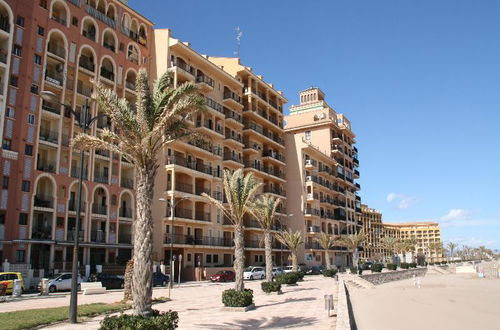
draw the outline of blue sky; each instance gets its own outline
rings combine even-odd
[[[433,220],[442,223],[444,239],[472,245],[484,244],[493,248],[500,248],[500,197],[496,189],[500,181],[500,30],[500,1],[422,0],[336,1],[253,1],[219,0],[176,1],[130,0],[130,5],[156,23],[156,28],[171,28],[175,37],[192,43],[193,48],[201,53],[231,57],[236,49],[235,27],[239,25],[243,32],[241,51],[242,61],[286,93],[290,105],[298,103],[297,91],[314,85],[319,86],[326,93],[329,104],[350,118],[357,137],[360,154],[361,194],[363,202],[382,211],[386,222]]]

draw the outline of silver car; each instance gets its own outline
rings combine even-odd
[[[71,288],[72,273],[62,273],[51,279],[50,278],[48,284],[49,292],[53,293],[57,291],[70,290]],[[82,282],[82,278],[78,274],[78,290],[80,290],[80,283]]]

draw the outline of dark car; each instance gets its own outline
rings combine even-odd
[[[210,276],[210,280],[213,282],[221,282],[234,281],[235,279],[235,274],[233,271],[227,270],[225,271],[219,271],[216,273]]]
[[[306,274],[311,275],[317,275],[321,274],[324,269],[324,267],[322,266],[311,266],[306,272]]]
[[[155,272],[153,275],[153,286],[167,286],[169,282],[169,275],[166,275],[160,272]]]
[[[89,282],[101,282],[102,286],[106,288],[107,289],[120,289],[124,288],[124,281],[123,277],[120,277],[117,275],[102,273],[98,273],[96,274],[92,274],[89,278]]]

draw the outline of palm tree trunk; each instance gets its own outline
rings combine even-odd
[[[297,272],[298,270],[298,265],[297,252],[296,250],[292,250],[291,252],[292,262],[292,270],[293,272]]]
[[[351,266],[356,267],[358,267],[358,262],[359,260],[358,255],[358,251],[356,247],[353,251],[352,256],[353,265]]]
[[[235,291],[244,291],[244,286],[243,277],[245,256],[244,255],[244,231],[242,223],[235,225],[235,236],[234,240],[235,246],[235,259],[234,263],[235,277]]]
[[[134,261],[132,293],[133,293],[133,310],[135,315],[149,315],[152,311],[152,272],[153,268],[152,255],[153,225],[153,220],[151,208],[153,197],[154,177],[155,171],[151,169],[138,170],[136,196],[137,201],[136,206],[136,220],[133,225],[134,241],[134,246],[133,257]]]
[[[330,256],[328,250],[326,250],[325,253],[325,257],[326,269],[331,269]]]
[[[272,270],[273,270],[272,253],[272,248],[271,243],[272,245],[271,238],[271,234],[267,229],[264,233],[265,252],[266,268],[266,281],[271,282],[273,277]]]

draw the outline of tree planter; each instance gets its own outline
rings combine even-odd
[[[292,283],[290,284],[283,284],[288,287],[298,286],[298,284],[296,283]]]
[[[252,303],[252,304],[245,307],[222,307],[221,311],[236,312],[247,312],[247,311],[255,309],[255,304]]]

